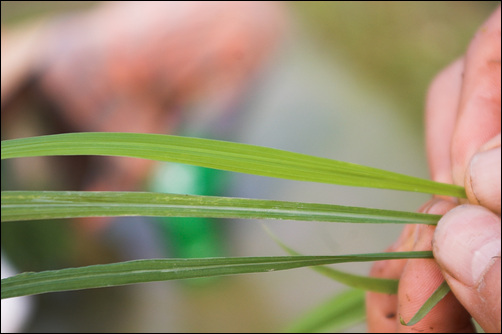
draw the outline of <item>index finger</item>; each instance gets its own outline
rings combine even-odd
[[[457,121],[453,135],[451,157],[453,180],[456,184],[463,185],[466,171],[469,161],[482,145],[500,133],[501,111],[501,61],[501,13],[500,5],[497,9],[481,27],[469,45],[465,58],[465,63]]]
[[[450,155],[452,138],[455,127],[462,83],[462,73],[464,65],[464,61],[462,57],[440,72],[433,81],[429,88],[427,96],[425,114],[427,155],[430,173],[432,179],[439,182],[452,183],[451,164]]]

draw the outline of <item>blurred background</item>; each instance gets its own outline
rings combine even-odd
[[[427,86],[438,72],[463,53],[476,30],[500,2],[489,1],[451,2],[284,2],[276,3],[146,2],[108,3],[80,1],[2,1],[2,139],[75,131],[122,131],[164,133],[220,139],[272,147],[371,166],[420,177],[428,177],[423,135],[423,110]],[[243,275],[205,280],[160,282],[121,287],[48,294],[19,299],[26,301],[25,307],[2,304],[2,331],[49,332],[278,332],[298,317],[346,287],[305,268],[279,272]],[[138,217],[107,220],[38,221],[2,224],[2,278],[7,263],[12,273],[147,258],[191,256],[255,256],[286,255],[262,229],[265,224],[286,244],[305,255],[345,254],[383,251],[399,234],[402,227],[275,221],[164,220]],[[117,158],[54,158],[2,160],[2,190],[133,190],[190,193],[324,203],[416,211],[429,195],[308,183],[221,172],[171,164],[161,164]],[[367,274],[371,263],[335,266],[355,273]],[[349,332],[366,331],[363,323],[345,330]]]

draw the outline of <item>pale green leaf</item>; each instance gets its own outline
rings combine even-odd
[[[390,294],[396,294],[397,292],[399,280],[395,279],[386,279],[352,274],[324,266],[317,266],[311,268],[323,275],[341,283],[354,288],[376,292]],[[281,241],[265,226],[263,226],[265,230],[274,241],[284,250],[291,255],[302,255],[286,245]]]
[[[429,193],[466,198],[464,187],[442,183],[355,164],[270,148],[237,143],[205,139],[155,134],[123,133],[108,133],[104,132],[90,133],[81,132],[34,137],[1,141],[1,159],[21,157],[63,155],[90,155],[121,156],[182,163],[224,170],[286,179],[336,184],[351,186],[380,188]]]

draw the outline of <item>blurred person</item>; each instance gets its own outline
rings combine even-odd
[[[125,132],[177,134],[191,121],[213,123],[222,122],[238,110],[241,102],[275,50],[285,26],[284,5],[276,2],[149,1],[100,2],[90,10],[47,18],[20,28],[2,28],[2,81],[1,90],[2,120],[2,139],[70,132]],[[156,162],[142,159],[79,156],[71,157],[34,158],[32,162],[12,160],[13,168],[5,168],[11,175],[2,180],[3,186],[32,190],[40,186],[37,180],[48,176],[42,189],[58,190],[129,191],[146,190],[156,169]],[[32,258],[16,268],[22,270],[39,270],[70,266],[109,262],[117,259],[117,252],[131,252],[133,244],[146,241],[139,235],[135,235],[134,242],[127,243],[127,250],[117,250],[97,237],[114,218],[110,217],[76,218],[78,224],[58,225],[59,230],[70,229],[71,251],[67,251],[68,243],[54,247],[62,240],[50,234],[46,224],[29,247]],[[4,313],[2,308],[2,330],[9,320],[19,330],[22,324],[12,322],[14,318]],[[25,225],[12,227],[37,232],[40,224]],[[70,263],[65,262],[69,252],[73,257]],[[52,261],[48,265],[41,258]]]
[[[105,2],[87,12],[63,16],[38,25],[24,40],[17,35],[10,39],[8,30],[2,29],[2,138],[9,139],[20,136],[15,125],[23,122],[24,114],[11,107],[17,95],[28,87],[44,100],[38,106],[49,133],[102,131],[107,132],[176,133],[197,106],[204,104],[202,110],[209,110],[213,115],[198,114],[194,117],[212,120],[236,109],[236,105],[275,48],[284,27],[284,15],[282,5],[276,2],[133,1],[129,2]],[[112,157],[81,157],[68,159],[59,156],[59,160],[71,163],[68,187],[74,190],[138,190],[144,187],[153,163],[149,160]],[[100,229],[109,218],[88,218],[85,229]],[[51,107],[42,108],[46,101]]]
[[[367,293],[367,319],[369,332],[474,332],[475,328],[471,320],[472,316],[486,332],[501,332],[501,268],[500,264],[501,232],[501,190],[500,186],[501,166],[501,90],[500,45],[501,13],[500,6],[479,29],[470,44],[465,55],[441,72],[431,84],[426,104],[426,131],[427,149],[431,176],[435,181],[465,185],[468,200],[459,203],[454,199],[437,196],[422,207],[421,212],[444,215],[436,227],[410,225],[405,228],[397,241],[387,251],[431,250],[431,244],[435,259],[384,261],[376,263],[372,268],[371,275],[376,277],[400,278],[398,296],[373,293]],[[452,291],[442,300],[419,322],[413,326],[407,327],[400,324],[400,318],[408,322],[445,278]]]

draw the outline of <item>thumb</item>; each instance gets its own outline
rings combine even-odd
[[[501,308],[501,224],[500,217],[485,208],[475,205],[462,205],[448,212],[439,222],[433,240],[433,249],[434,255],[448,283],[456,297],[486,332],[500,332],[501,324],[500,316]]]
[[[497,136],[485,144],[477,154],[475,154],[471,160],[465,179],[465,184],[466,192],[471,203],[481,205],[491,210],[500,215],[501,210],[501,137],[499,133]]]

